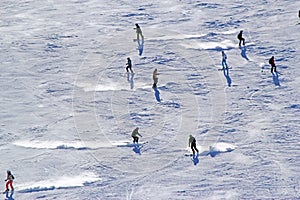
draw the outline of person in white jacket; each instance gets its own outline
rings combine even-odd
[[[195,155],[195,151],[197,151],[197,154],[199,152],[196,146],[196,141],[195,137],[194,137],[191,135],[190,134],[189,141],[189,147],[191,147],[193,153],[193,157]]]
[[[142,137],[142,135],[140,135],[139,131],[138,133],[139,128],[138,127],[134,129],[131,135],[133,139],[133,143],[138,143],[139,137],[138,136]]]

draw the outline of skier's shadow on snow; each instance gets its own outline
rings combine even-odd
[[[278,74],[277,72],[273,73],[275,72],[272,72],[273,77],[273,81],[275,85],[276,86],[280,86],[280,84]]]
[[[127,73],[127,80],[130,84],[130,88],[133,89],[134,87],[134,73]]]
[[[222,64],[223,68],[223,72],[225,77],[227,81],[228,86],[231,87],[232,80],[231,79],[229,75],[229,69],[226,63],[223,62]]]
[[[194,165],[196,165],[200,162],[199,161],[198,155],[199,156],[197,153],[194,157],[193,155],[193,160],[192,158]]]
[[[155,87],[154,85],[153,89],[155,93],[155,97],[158,102],[161,102],[160,93],[156,85]]]
[[[244,46],[241,47],[240,45],[241,55],[244,59],[249,60],[249,59],[246,54],[246,47]]]
[[[138,45],[139,55],[140,57],[143,53],[144,47],[144,39],[140,40],[139,38],[137,41]]]
[[[135,144],[137,145],[134,145],[133,151],[137,154],[141,155],[141,151],[142,145],[141,145]]]
[[[6,192],[5,200],[14,200],[13,196],[14,192],[13,190],[12,192],[8,193],[10,192]]]

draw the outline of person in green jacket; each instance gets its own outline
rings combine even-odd
[[[133,143],[138,143],[139,137],[138,136],[142,137],[142,135],[140,135],[139,131],[138,133],[139,128],[138,127],[134,129],[131,135],[133,139]]]
[[[193,157],[195,155],[195,151],[197,151],[197,154],[199,152],[196,146],[196,141],[195,137],[194,137],[191,135],[190,134],[189,141],[189,147],[191,147],[193,153]]]

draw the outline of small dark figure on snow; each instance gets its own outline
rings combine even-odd
[[[142,31],[139,25],[136,23],[135,26],[137,27],[133,28],[136,30],[137,38],[138,42],[140,40],[139,37],[140,35],[143,41],[144,39],[144,35],[143,37]]]
[[[195,151],[198,153],[199,152],[196,146],[196,141],[195,137],[194,137],[191,135],[190,134],[189,141],[189,147],[191,147],[193,154],[194,157],[195,155]]]
[[[227,56],[223,50],[222,53],[222,64],[223,68],[228,68],[228,66],[226,60],[227,60]]]
[[[273,70],[276,74],[276,67],[274,59],[274,56],[273,56],[269,59],[269,63],[271,66],[271,73],[273,73]]]
[[[10,187],[13,192],[14,188],[12,184],[14,179],[14,177],[11,172],[12,171],[7,170],[7,178],[5,179],[6,183],[6,191],[4,192],[8,192],[9,190],[9,185]]]
[[[300,18],[300,9],[298,14],[299,20]]]
[[[241,46],[241,43],[242,41],[244,46],[245,44],[245,40],[242,36],[243,32],[243,30],[241,30],[237,37],[239,40],[239,46]]]
[[[133,139],[133,143],[138,143],[139,137],[138,136],[142,137],[142,135],[140,135],[138,131],[140,129],[138,127],[134,129],[131,135]]]
[[[158,79],[158,73],[156,68],[153,72],[153,86],[151,87],[156,88],[157,87]]]
[[[128,73],[130,69],[131,73],[133,73],[132,67],[132,63],[130,58],[128,56],[126,65],[126,67],[127,65],[126,70]]]

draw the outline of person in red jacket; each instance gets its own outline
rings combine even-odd
[[[11,172],[12,171],[7,170],[7,178],[5,179],[6,183],[6,191],[5,192],[9,191],[9,185],[11,189],[13,192],[14,188],[12,184],[14,179],[14,177]]]
[[[273,56],[269,59],[269,63],[271,66],[271,73],[273,73],[273,70],[276,74],[276,68],[274,58],[274,56]]]

